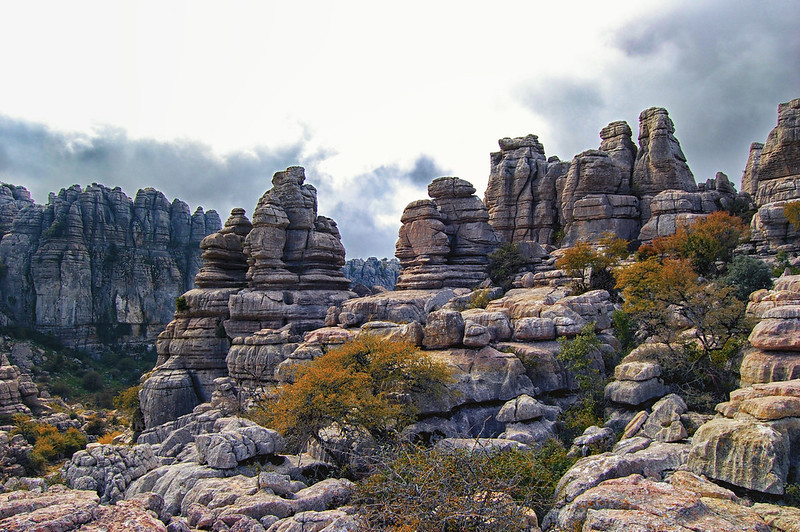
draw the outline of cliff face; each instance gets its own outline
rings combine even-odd
[[[7,185],[0,186],[0,230],[4,232],[0,246],[0,258],[5,266],[0,283],[0,308],[9,321],[53,334],[70,346],[89,349],[112,343],[136,344],[151,342],[172,318],[176,297],[193,286],[193,280],[200,267],[199,241],[221,227],[216,211],[203,212],[199,207],[192,215],[187,204],[177,199],[170,203],[162,193],[150,188],[139,190],[133,201],[119,189],[94,184],[83,189],[76,185],[51,195],[47,205],[35,205],[24,188]]]

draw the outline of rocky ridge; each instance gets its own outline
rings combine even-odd
[[[5,184],[0,187],[0,252],[4,273],[0,281],[0,306],[6,321],[55,335],[69,346],[92,350],[109,343],[150,344],[172,317],[175,297],[191,286],[200,264],[198,244],[206,235],[220,229],[219,218],[214,210],[204,213],[200,207],[192,215],[187,204],[177,199],[170,203],[163,194],[151,188],[140,190],[133,201],[118,188],[110,189],[96,183],[83,189],[76,185],[51,195],[47,205],[35,205],[24,188]]]

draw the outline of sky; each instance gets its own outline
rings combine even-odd
[[[401,211],[409,202],[427,197],[426,185],[436,177],[454,175],[472,182],[482,198],[489,177],[489,156],[500,138],[537,134],[548,154],[568,161],[577,153],[600,146],[599,130],[613,120],[627,120],[637,137],[639,112],[653,106],[667,108],[690,167],[699,183],[722,171],[739,184],[751,142],[763,142],[777,121],[777,104],[800,97],[800,2],[792,0],[545,2],[507,0],[501,3],[452,1],[356,2],[219,1],[0,1],[0,180],[28,187],[37,203],[46,203],[48,194],[73,184],[119,186],[132,198],[140,188],[155,187],[169,197],[219,212],[223,221],[234,206],[252,212],[275,172],[294,164],[306,167],[306,182],[318,189],[319,214],[336,219],[349,257],[393,257]]]

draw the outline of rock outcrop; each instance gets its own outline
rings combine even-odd
[[[485,198],[492,225],[502,240],[508,242],[535,241],[542,245],[554,244],[570,246],[578,242],[595,242],[605,234],[610,233],[632,241],[645,241],[674,233],[677,227],[717,210],[733,208],[736,202],[743,202],[723,173],[697,187],[674,132],[674,125],[665,108],[652,108],[641,112],[639,123],[638,150],[631,139],[631,129],[626,122],[612,122],[600,131],[601,143],[599,149],[583,151],[567,164],[554,157],[546,159],[543,146],[535,135],[500,139],[501,152],[491,154],[491,172]]]
[[[490,223],[504,242],[535,241],[546,244],[553,243],[558,226],[558,201],[556,181],[566,175],[569,164],[555,159],[547,160],[543,146],[535,134],[524,137],[499,139],[500,152],[491,153],[491,172],[484,200],[489,213]]]
[[[800,380],[794,380],[757,384],[731,392],[730,401],[717,405],[716,410],[722,415],[701,426],[694,436],[688,462],[688,468],[696,473],[740,487],[765,493],[783,495],[786,483],[797,483],[800,468]]]
[[[6,269],[0,281],[2,310],[13,322],[55,335],[69,346],[90,349],[109,343],[142,344],[150,343],[171,319],[176,296],[190,288],[200,265],[199,243],[206,235],[219,229],[219,218],[214,210],[204,213],[200,207],[192,215],[186,203],[176,199],[170,204],[163,194],[151,188],[140,190],[133,201],[118,188],[111,189],[95,184],[82,189],[76,185],[51,195],[47,206],[35,205],[22,187],[3,186],[0,195],[0,224],[5,234],[0,244],[0,257]]]
[[[777,279],[772,290],[760,290],[751,294],[747,309],[748,315],[759,320],[751,333],[749,340],[751,347],[746,350],[740,368],[741,386],[800,378],[800,345],[798,341],[800,328],[800,275],[784,275]]]
[[[800,200],[800,98],[778,105],[778,124],[769,134],[764,145],[753,144],[743,178],[743,190],[747,185],[747,192],[753,195],[758,210],[751,223],[752,239],[757,249],[764,252],[789,251],[800,251],[800,233],[786,218],[783,213],[783,208],[788,201]]]
[[[5,354],[0,354],[0,416],[10,416],[14,414],[25,414],[30,415],[32,410],[38,413],[42,407],[39,398],[39,392],[35,383],[33,383],[29,375],[20,371],[19,367],[10,364]]]
[[[196,277],[197,288],[185,292],[179,299],[174,318],[159,336],[156,345],[159,356],[156,367],[143,384],[140,400],[146,426],[152,427],[186,414],[197,405],[211,400],[216,379],[229,376],[246,385],[258,386],[261,380],[272,381],[272,368],[283,361],[302,339],[304,332],[324,326],[329,307],[338,305],[356,295],[348,290],[350,282],[343,274],[344,252],[335,221],[317,214],[316,189],[306,183],[303,167],[291,167],[274,175],[271,188],[260,198],[251,223],[241,209],[234,209],[221,230],[204,238],[201,244],[203,265]]]
[[[469,288],[476,286],[488,278],[488,256],[500,243],[489,222],[489,214],[480,199],[474,195],[475,189],[470,183],[455,177],[443,177],[434,180],[428,187],[429,200],[420,200],[410,203],[403,212],[396,249],[396,255],[402,267],[396,287],[398,290],[419,289],[433,289],[462,287]]]

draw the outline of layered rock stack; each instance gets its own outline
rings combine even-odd
[[[230,317],[228,305],[231,296],[246,287],[247,260],[243,250],[244,241],[252,226],[242,209],[234,209],[221,230],[204,238],[201,244],[203,265],[196,277],[197,288],[184,293],[180,298],[174,318],[159,336],[156,345],[158,356],[155,370],[144,383],[140,399],[147,427],[164,423],[192,410],[197,404],[211,400],[214,379],[227,375],[226,355],[231,344],[223,324]]]
[[[438,289],[446,287],[475,287],[487,278],[488,256],[499,244],[498,238],[489,222],[489,214],[480,199],[474,195],[475,189],[469,182],[455,177],[443,177],[435,180],[428,186],[428,193],[432,200],[417,200],[407,206],[401,218],[401,226],[396,247],[396,256],[400,261],[402,269],[396,286],[398,290],[417,289]]]
[[[748,305],[748,315],[760,320],[751,333],[749,340],[751,348],[747,350],[741,364],[740,372],[742,385],[747,386],[759,383],[766,383],[800,378],[800,275],[786,275],[777,279],[772,290],[762,290],[752,293]]]
[[[0,416],[10,416],[14,414],[25,414],[30,415],[32,410],[38,412],[41,408],[38,389],[28,374],[22,373],[18,367],[10,364],[5,354],[0,354]]]
[[[317,216],[316,190],[313,186],[304,184],[305,176],[303,167],[290,167],[285,171],[276,173],[272,179],[273,187],[262,196],[254,213],[253,228],[245,240],[245,253],[248,258],[248,288],[232,296],[230,302],[230,319],[226,324],[226,330],[231,337],[244,337],[263,329],[280,329],[288,324],[293,335],[324,326],[328,308],[354,296],[349,290],[350,282],[340,270],[345,261],[345,251],[335,222],[329,218]]]
[[[303,167],[291,167],[273,176],[273,187],[262,196],[250,223],[242,209],[235,209],[220,231],[205,238],[201,244],[203,265],[196,277],[197,288],[185,292],[179,299],[174,318],[158,338],[157,349],[159,356],[156,367],[144,383],[140,398],[146,426],[151,427],[187,414],[198,404],[211,400],[215,380],[226,376],[252,390],[275,381],[273,371],[296,347],[304,332],[324,326],[329,307],[338,305],[356,295],[348,290],[350,282],[341,271],[344,260],[344,251],[335,221],[317,215],[316,189],[306,183]]]
[[[758,210],[753,218],[751,228],[753,242],[758,250],[763,252],[790,251],[800,251],[800,233],[784,216],[783,209],[788,201],[800,200],[800,98],[778,105],[778,125],[771,131],[763,145],[756,144],[752,146],[743,178],[743,190],[753,195]]]
[[[163,194],[151,188],[140,190],[133,201],[118,188],[110,189],[98,184],[82,188],[76,185],[51,195],[47,206],[34,205],[22,187],[3,186],[0,201],[0,222],[7,232],[0,243],[0,255],[6,270],[0,282],[4,310],[11,321],[55,335],[69,346],[91,349],[110,343],[140,344],[152,342],[171,318],[175,297],[192,286],[194,277],[200,266],[199,241],[221,227],[215,211],[205,212],[200,208],[192,215],[187,205],[179,199],[169,203]],[[15,211],[10,229],[6,223]]]

